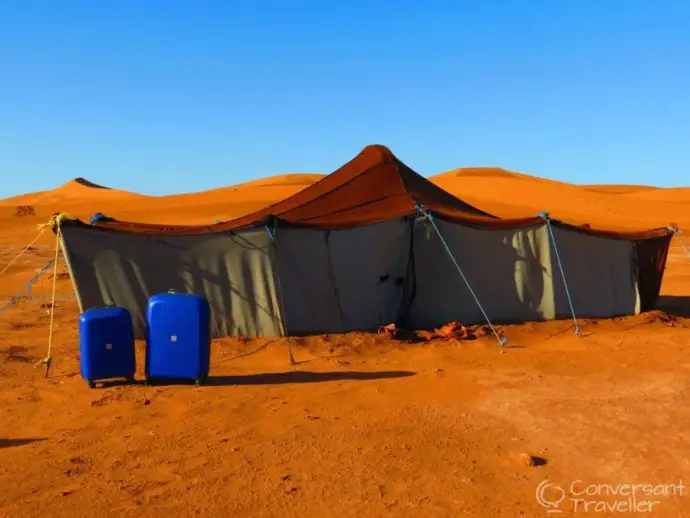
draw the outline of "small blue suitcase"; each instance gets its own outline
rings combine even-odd
[[[133,383],[136,366],[135,351],[132,320],[130,313],[126,308],[113,306],[89,308],[79,316],[79,332],[81,375],[92,389],[95,381],[112,378],[124,378]]]
[[[205,381],[208,375],[210,363],[211,323],[210,307],[207,299],[199,295],[168,292],[154,295],[149,299],[147,311],[147,340],[145,373],[147,380],[164,379],[185,379],[194,380],[198,386]]]

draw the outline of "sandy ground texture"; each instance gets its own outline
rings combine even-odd
[[[34,363],[46,356],[52,272],[43,275],[27,298],[0,313],[0,517],[262,516],[548,516],[536,497],[539,487],[545,503],[556,502],[565,491],[558,516],[690,516],[690,358],[686,354],[690,336],[690,263],[680,242],[673,244],[658,311],[634,317],[582,322],[582,337],[575,336],[570,320],[502,327],[510,342],[502,355],[494,339],[481,332],[475,340],[408,343],[368,334],[331,335],[298,339],[217,340],[213,342],[211,376],[207,386],[107,383],[90,391],[79,375],[77,309],[70,280],[62,263],[58,266],[52,372],[46,380]],[[199,223],[241,215],[303,188],[319,175],[288,175],[202,193],[165,197],[151,197],[96,187],[80,179],[51,191],[0,201],[0,270],[36,235],[36,225],[47,221],[52,211],[63,210],[85,218],[97,210],[119,218],[149,221]],[[690,223],[689,190],[618,186],[570,186],[502,170],[456,170],[434,178],[439,184],[480,207],[503,216],[530,215],[550,209],[553,215],[596,225],[631,228]],[[54,236],[47,232],[0,279],[0,306],[54,255]],[[625,484],[636,484],[635,515]],[[139,380],[143,363],[143,344],[138,343]],[[573,496],[587,486],[592,494]],[[646,496],[644,485],[658,493]],[[288,344],[296,362],[290,363]]]

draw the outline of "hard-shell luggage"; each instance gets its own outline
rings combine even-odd
[[[198,295],[169,292],[152,296],[149,300],[147,311],[147,339],[145,372],[147,380],[164,379],[184,379],[193,380],[198,384],[204,383],[208,375],[210,362],[211,323],[210,307],[206,298]]]
[[[113,378],[124,378],[133,383],[136,368],[135,349],[131,314],[126,308],[114,306],[108,306],[88,309],[79,316],[79,332],[81,375],[92,389],[95,381]]]

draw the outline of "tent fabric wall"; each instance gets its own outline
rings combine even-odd
[[[331,233],[329,242],[336,288],[343,314],[343,331],[376,331],[380,326],[396,321],[402,299],[403,289],[409,258],[409,245],[411,237],[411,222],[400,219],[388,222],[365,226],[355,229],[335,231]]]
[[[407,267],[411,227],[408,221],[395,220],[348,230],[326,231],[289,227],[279,227],[276,234],[277,262],[283,298],[285,322],[288,335],[297,335],[359,331],[373,331],[382,325],[395,321],[399,310]]]
[[[481,230],[437,219],[437,226],[492,322],[533,321],[554,318],[553,293],[553,273],[547,225],[511,230]],[[484,318],[435,231],[428,221],[417,221],[414,233],[414,294],[406,324],[412,328],[430,328],[456,320],[466,324],[484,323]]]
[[[125,307],[131,312],[136,336],[144,339],[146,327],[146,304],[151,295],[171,290],[198,293],[208,298],[211,308],[213,337],[236,335],[247,336],[279,336],[285,333],[276,291],[276,282],[272,241],[264,230],[197,235],[147,235],[109,231],[81,224],[65,224],[62,228],[62,248],[75,285],[81,309],[85,310],[99,305],[114,304]]]
[[[492,322],[515,322],[568,318],[572,315],[564,283],[546,224],[515,230],[493,230],[477,229],[437,219],[436,224]],[[636,243],[630,240],[596,236],[554,225],[552,229],[576,315],[580,317],[610,317],[641,312],[641,303]],[[432,226],[427,222],[418,222],[414,237],[414,294],[407,325],[414,328],[429,328],[455,319],[468,324],[484,323],[484,317],[456,269]],[[657,245],[656,250],[665,248]]]
[[[297,336],[338,332],[342,327],[342,314],[336,292],[332,270],[330,249],[328,241],[329,231],[324,231],[298,228],[280,227],[276,231],[276,252],[285,327],[287,335]]]
[[[555,241],[558,248],[575,313],[579,317],[609,317],[639,313],[640,307],[635,251],[633,241],[592,236],[561,228],[553,227]],[[556,312],[556,318],[568,318],[571,314],[564,283],[554,256],[554,293]]]
[[[374,330],[393,321],[402,327],[421,329],[435,327],[457,319],[465,324],[483,323],[485,319],[429,221],[402,216],[388,221],[342,229],[296,226],[276,219],[275,240],[262,228],[195,234],[138,233],[88,225],[72,219],[62,225],[62,245],[82,310],[112,302],[131,310],[136,336],[144,338],[146,302],[151,295],[171,290],[198,293],[208,298],[212,309],[213,336],[292,336]],[[497,225],[486,227],[437,216],[436,223],[493,323],[534,321],[571,317],[570,308],[546,222],[540,219],[511,228]],[[603,234],[555,221],[551,223],[577,317],[607,317],[637,313],[655,307],[672,235],[624,238],[615,233]]]

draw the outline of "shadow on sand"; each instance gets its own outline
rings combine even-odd
[[[657,304],[657,308],[671,315],[682,317],[690,317],[690,296],[659,296]]]
[[[6,439],[0,438],[0,449],[21,446],[29,444],[36,442],[44,441],[48,439],[42,438],[37,438],[15,439]]]
[[[417,375],[412,371],[377,371],[373,372],[359,371],[333,371],[325,372],[303,371],[290,371],[286,372],[223,376],[209,376],[201,386],[215,386],[268,385],[314,383],[334,381],[361,381],[400,378]],[[124,386],[140,386],[144,385],[155,386],[186,385],[194,385],[194,380],[157,378],[148,380],[136,379],[133,384],[127,381],[118,379],[110,380],[100,380],[96,382],[96,389],[100,389]]]
[[[385,379],[400,378],[412,376],[417,373],[410,371],[380,371],[376,372],[342,371],[321,372],[305,371],[288,371],[290,372],[267,373],[243,375],[219,376],[209,376],[201,386],[210,386],[214,387],[221,386],[264,385],[315,383],[337,381],[361,381]],[[147,382],[151,385],[160,386],[193,384],[192,380],[157,379]],[[144,383],[139,381],[138,384]]]
[[[223,376],[213,376],[208,378],[205,384],[211,386],[236,385],[266,385],[287,384],[314,383],[336,381],[361,381],[385,379],[400,378],[413,376],[417,373],[410,371],[380,371],[376,372],[348,371],[315,372],[310,371],[291,371],[287,372],[255,374],[251,375]]]

